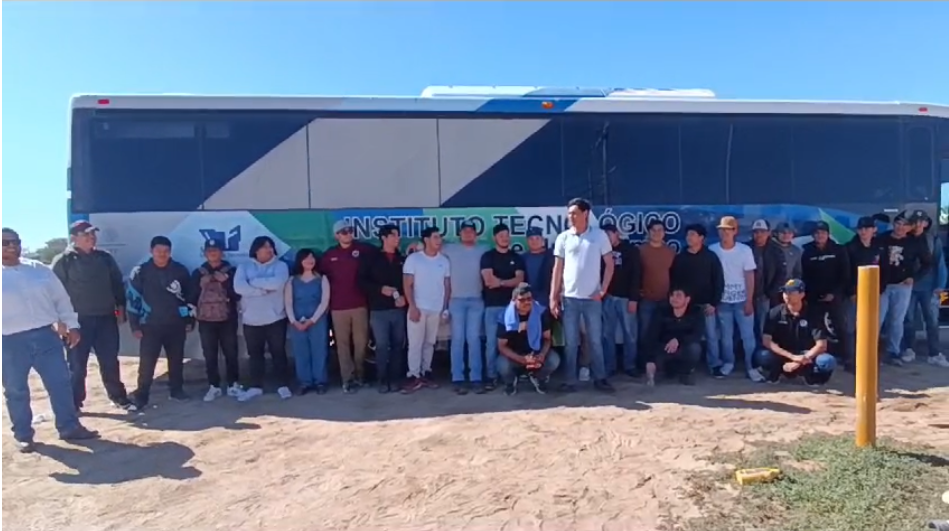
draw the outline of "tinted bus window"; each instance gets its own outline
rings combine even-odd
[[[679,119],[671,116],[647,116],[631,115],[616,117],[609,120],[608,139],[608,162],[609,190],[615,204],[671,205],[681,203],[681,174],[679,144]]]
[[[934,193],[936,189],[934,179],[934,139],[931,128],[923,125],[910,125],[904,126],[903,141],[903,174],[905,178],[905,185],[906,201],[927,202],[936,200]]]
[[[684,118],[680,120],[682,188],[682,200],[684,204],[728,204],[726,181],[726,173],[728,162],[730,122],[727,118],[710,116],[706,118]]]
[[[796,186],[794,171],[794,164],[791,146],[792,131],[787,120],[764,117],[738,116],[732,118],[729,143],[730,150],[727,154],[727,192],[728,202],[732,204],[792,203]]]

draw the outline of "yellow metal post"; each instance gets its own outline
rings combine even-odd
[[[858,272],[856,307],[856,393],[857,412],[856,443],[857,447],[867,447],[874,446],[876,442],[876,414],[878,398],[878,363],[880,296],[880,270],[878,266],[860,266]]]

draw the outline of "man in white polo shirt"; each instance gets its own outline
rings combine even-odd
[[[616,391],[607,379],[602,342],[602,300],[613,277],[614,269],[612,244],[605,232],[591,225],[591,204],[586,200],[578,198],[568,202],[568,215],[571,227],[558,235],[554,246],[555,262],[550,295],[550,310],[554,317],[562,317],[565,342],[566,380],[562,387],[563,392],[575,392],[578,376],[578,356],[581,339],[580,323],[584,325],[589,348],[595,389],[608,393]]]

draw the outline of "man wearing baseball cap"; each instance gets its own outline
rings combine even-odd
[[[125,321],[126,292],[122,274],[113,256],[107,252],[96,248],[98,228],[83,219],[70,225],[70,244],[64,252],[53,258],[52,270],[63,284],[78,315],[82,334],[80,343],[68,351],[68,358],[72,380],[74,402],[77,409],[82,409],[86,398],[86,380],[88,363],[91,352],[95,352],[103,385],[109,398],[114,405],[129,410],[134,409],[121,378],[119,358],[120,341],[118,323]]]
[[[848,255],[845,248],[834,241],[830,236],[830,228],[827,222],[819,221],[814,226],[813,241],[804,246],[802,258],[803,281],[809,287],[808,296],[808,304],[817,310],[827,313],[828,319],[825,327],[830,339],[837,341],[835,352],[847,367],[852,367],[853,360],[849,358],[852,349],[849,335],[845,333],[846,323],[843,301],[850,281],[851,268]]]
[[[801,261],[802,249],[794,244],[795,230],[788,222],[782,222],[777,225],[773,232],[775,241],[785,255],[786,273],[787,278],[801,278]]]
[[[915,360],[916,354],[913,348],[916,336],[916,322],[921,321],[925,329],[927,340],[928,364],[949,369],[949,361],[939,352],[939,327],[938,318],[939,296],[945,290],[947,279],[947,270],[943,255],[943,246],[940,239],[931,228],[932,220],[925,211],[917,210],[911,214],[909,220],[912,225],[912,236],[931,259],[932,267],[914,275],[910,307],[905,318],[901,357],[903,362],[909,363]]]
[[[756,265],[756,273],[754,296],[756,338],[759,345],[763,327],[764,321],[771,307],[776,304],[780,303],[781,297],[780,289],[786,279],[787,266],[785,254],[771,237],[771,228],[769,222],[763,219],[753,221],[752,228],[752,239],[747,243],[754,253]]]
[[[799,279],[790,279],[781,288],[784,302],[769,311],[765,324],[763,336],[763,349],[758,353],[759,369],[769,383],[778,383],[782,377],[790,380],[801,376],[808,385],[815,386],[827,384],[836,367],[836,358],[827,352],[828,334],[824,326],[825,316],[820,310],[805,302],[805,283]]]

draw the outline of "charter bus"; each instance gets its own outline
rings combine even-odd
[[[507,223],[520,246],[527,228],[540,227],[549,238],[565,228],[565,203],[576,195],[592,199],[598,219],[615,222],[628,239],[642,240],[649,220],[662,220],[674,246],[681,245],[684,225],[697,222],[711,226],[723,215],[736,215],[745,229],[755,218],[789,222],[805,235],[814,221],[827,220],[837,241],[850,240],[857,216],[922,207],[938,220],[940,184],[949,179],[949,107],[929,104],[795,101],[744,101],[720,99],[708,90],[677,90],[517,87],[429,87],[419,97],[119,95],[83,95],[72,98],[69,179],[69,220],[87,219],[101,228],[100,245],[113,252],[125,272],[148,255],[148,241],[157,233],[171,237],[176,258],[192,268],[201,262],[201,246],[208,237],[224,240],[230,260],[243,259],[254,236],[272,236],[283,256],[305,246],[323,250],[334,242],[330,227],[339,219],[351,220],[360,238],[370,240],[380,224],[398,223],[407,242],[431,224],[453,237],[461,220],[474,219],[486,241],[494,223]]]

